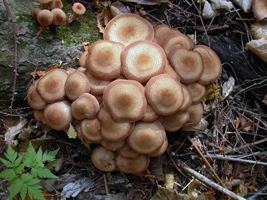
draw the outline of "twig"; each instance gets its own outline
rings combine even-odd
[[[205,155],[205,157],[213,158],[214,159],[225,160],[238,162],[247,163],[256,164],[263,165],[267,166],[267,163],[265,162],[258,161],[248,160],[237,158],[224,157],[223,155],[214,155],[216,156],[212,155],[208,154],[209,155]]]
[[[11,103],[10,107],[11,109],[13,108],[13,104],[15,99],[15,92],[17,77],[18,73],[17,75],[17,39],[16,34],[15,23],[13,19],[12,14],[6,1],[7,0],[3,0],[3,2],[7,11],[7,13],[10,23],[11,21],[13,35],[14,43],[14,79],[12,93]]]
[[[181,174],[186,178],[188,178],[179,168],[176,164],[169,151],[168,149],[167,152],[167,153],[171,160],[177,171]]]
[[[261,195],[262,193],[263,195],[263,192],[267,190],[267,186],[264,187],[258,192],[251,196],[246,199],[249,200],[253,200],[257,199],[257,197]]]
[[[106,173],[102,174],[104,175],[104,182],[106,195],[110,194],[109,193],[109,189],[108,187],[107,180]]]
[[[216,190],[217,190],[223,193],[228,196],[232,197],[234,199],[241,200],[245,200],[244,198],[239,196],[227,189],[217,184],[212,181],[191,168],[184,164],[180,164],[180,166],[181,168],[195,177],[199,180],[207,185],[208,185]]]
[[[219,183],[225,188],[226,188],[226,187],[222,181],[213,168],[205,157],[199,149],[192,139],[188,134],[187,137],[189,141],[190,141],[201,157],[204,161],[205,163],[210,169]]]

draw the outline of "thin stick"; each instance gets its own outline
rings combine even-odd
[[[3,0],[3,2],[7,11],[7,14],[10,22],[11,22],[13,34],[14,44],[14,79],[12,93],[11,103],[10,107],[11,109],[13,108],[13,104],[15,100],[15,92],[17,77],[18,73],[17,75],[17,39],[16,34],[15,23],[13,19],[12,14],[6,1],[7,0]]]
[[[254,164],[263,165],[267,166],[267,163],[265,162],[258,161],[248,160],[237,158],[224,157],[223,155],[211,155],[209,154],[204,156],[207,157],[215,159],[223,160],[232,161],[245,163],[249,163]]]
[[[104,178],[105,190],[107,196],[109,194],[109,190],[108,186],[107,181],[106,173],[102,174],[104,175]]]
[[[181,164],[180,166],[181,168],[195,177],[199,180],[207,185],[208,185],[216,190],[221,192],[228,196],[232,197],[234,199],[241,200],[245,200],[245,199],[225,188],[217,184],[212,181],[191,168],[184,164]]]
[[[201,152],[197,146],[189,135],[187,135],[188,140],[190,141],[201,157],[204,161],[205,163],[210,169],[219,183],[225,188],[226,188],[226,187],[222,181],[213,168],[205,157]]]

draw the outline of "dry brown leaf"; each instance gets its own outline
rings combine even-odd
[[[60,60],[58,65],[52,66],[46,71],[41,71],[31,72],[31,76],[33,77],[37,76],[36,75],[40,77],[44,75],[48,72],[54,69],[59,68],[60,68],[63,62],[63,61]]]
[[[266,94],[262,101],[266,106],[267,104],[267,96]]]
[[[99,32],[103,34],[104,33],[104,29],[99,20],[97,18],[97,27],[99,30]]]

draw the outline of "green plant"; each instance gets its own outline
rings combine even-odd
[[[0,178],[7,180],[11,183],[9,190],[10,194],[9,198],[10,200],[14,198],[19,192],[22,199],[23,200],[27,193],[31,199],[35,198],[39,200],[45,200],[45,199],[42,193],[41,187],[38,183],[40,182],[40,178],[58,178],[52,172],[45,167],[44,163],[47,161],[53,161],[58,151],[58,149],[54,151],[48,152],[43,152],[40,147],[37,153],[30,142],[27,152],[26,152],[25,156],[18,156],[17,152],[9,145],[5,156],[7,160],[0,158],[1,162],[8,168],[0,173]]]

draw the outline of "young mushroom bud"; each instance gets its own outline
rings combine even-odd
[[[48,9],[48,6],[49,2],[53,1],[51,0],[38,0],[36,1],[42,5],[42,10],[47,9]]]
[[[27,91],[27,101],[30,107],[37,110],[43,109],[45,108],[47,104],[42,98],[38,92],[36,88],[37,82],[33,82],[35,83],[31,84]]]
[[[51,11],[53,15],[53,24],[59,26],[63,25],[65,23],[66,19],[66,15],[64,11],[58,8],[56,8]]]
[[[48,105],[44,110],[44,118],[47,125],[53,129],[58,130],[62,130],[67,129],[70,125],[73,119],[71,113],[70,103],[66,101],[59,101]]]
[[[50,10],[52,10],[56,8],[62,9],[63,8],[63,4],[61,0],[51,0],[53,1],[49,2],[48,7],[49,5]]]
[[[190,106],[187,110],[187,111],[189,114],[189,120],[185,123],[183,127],[188,128],[192,127],[198,124],[203,116],[203,107],[201,103],[197,103],[199,104],[194,104]]]
[[[171,132],[175,132],[182,128],[185,123],[189,120],[189,113],[186,111],[180,112],[182,111],[178,111],[178,112],[168,116],[164,116],[162,119],[162,124],[164,127],[166,131]]]
[[[206,92],[206,88],[202,85],[196,82],[194,83],[192,83],[186,86],[186,89],[190,92],[192,99],[192,104],[195,104],[200,103]]]
[[[81,121],[81,131],[83,138],[94,143],[100,143],[102,139],[102,137],[100,133],[100,123],[98,119],[96,117],[95,119],[89,120],[90,119],[85,119]]]
[[[37,20],[39,24],[43,27],[48,29],[49,25],[51,25],[53,21],[53,15],[51,11],[47,10],[42,10],[38,13],[37,18]]]
[[[102,171],[107,172],[111,172],[115,170],[116,168],[114,161],[115,156],[113,152],[107,149],[100,145],[94,149],[91,156],[92,162],[96,168]]]
[[[130,158],[130,159],[138,157],[140,154],[136,152],[127,144],[126,146],[122,148],[117,151],[119,155],[125,158]]]
[[[83,15],[86,11],[86,9],[83,4],[82,4],[78,2],[77,2],[73,4],[72,9],[74,13],[74,20],[77,20],[79,16]]]
[[[36,20],[37,20],[37,17],[38,13],[42,10],[38,8],[33,8],[31,12],[32,17]]]
[[[123,140],[113,142],[102,140],[101,143],[102,146],[111,151],[116,151],[122,148],[127,144],[125,139]]]

